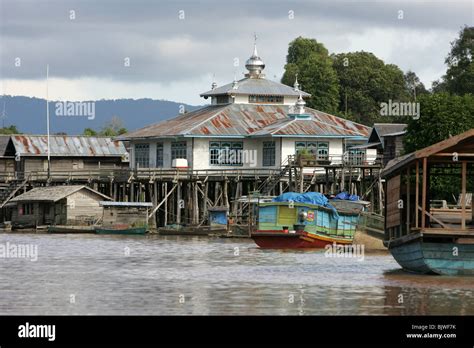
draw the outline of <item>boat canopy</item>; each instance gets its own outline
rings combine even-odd
[[[290,201],[294,202],[303,203],[322,206],[329,208],[333,211],[334,218],[338,219],[339,217],[337,210],[334,206],[330,204],[326,196],[318,192],[297,193],[295,192],[287,192],[278,196],[273,199],[274,202],[290,202]]]

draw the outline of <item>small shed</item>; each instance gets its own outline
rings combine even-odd
[[[211,227],[226,227],[228,222],[228,216],[227,218],[228,208],[226,207],[214,207],[208,209],[209,217],[209,223]]]
[[[148,224],[148,212],[154,205],[150,202],[119,202],[101,201],[100,204],[103,209],[103,213],[102,226],[106,228],[111,226],[124,225],[138,227],[144,226]]]
[[[12,224],[13,228],[35,227],[41,225],[78,225],[91,224],[102,217],[102,208],[99,202],[106,200],[111,200],[111,198],[84,185],[70,185],[68,186],[58,186],[38,187],[13,198],[9,201],[8,206],[13,208],[11,216]]]

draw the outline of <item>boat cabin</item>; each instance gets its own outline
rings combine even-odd
[[[446,238],[450,239],[469,238],[474,238],[474,213],[472,195],[474,188],[474,128],[466,132],[412,153],[400,157],[391,161],[381,174],[386,179],[385,188],[386,201],[385,214],[385,240],[390,241],[415,233],[431,238]]]

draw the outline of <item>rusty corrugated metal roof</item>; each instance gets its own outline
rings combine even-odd
[[[51,156],[67,156],[90,157],[121,157],[128,154],[122,141],[114,140],[109,137],[96,137],[57,135],[50,135],[50,144]],[[43,156],[47,155],[47,135],[12,135],[11,138],[16,152],[23,156]]]
[[[288,117],[289,105],[226,104],[226,105],[209,106],[160,123],[148,126],[120,137],[122,139],[136,139],[152,137],[199,136],[236,136],[247,137],[255,135],[259,136],[266,135],[270,136],[299,135],[326,136],[354,136],[367,137],[370,131],[369,127],[332,115],[312,109],[306,107],[306,112],[311,116],[311,120],[293,120]]]

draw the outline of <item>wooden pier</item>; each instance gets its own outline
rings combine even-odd
[[[315,191],[330,194],[347,191],[371,202],[371,210],[379,212],[383,209],[383,193],[380,174],[382,160],[378,158],[370,163],[352,157],[348,160],[340,156],[330,156],[323,161],[309,162],[290,155],[278,169],[262,168],[236,168],[207,170],[146,168],[142,169],[105,168],[88,170],[51,171],[48,177],[48,171],[34,171],[0,175],[0,206],[2,210],[2,221],[8,221],[8,201],[13,197],[34,187],[50,185],[84,184],[110,197],[115,201],[130,202],[153,202],[153,207],[150,211],[150,218],[154,218],[157,227],[173,224],[187,226],[201,226],[207,222],[209,208],[221,206],[226,207],[235,223],[246,224],[250,220],[249,205],[238,199],[259,191],[263,195],[276,195],[290,191],[302,192]]]

